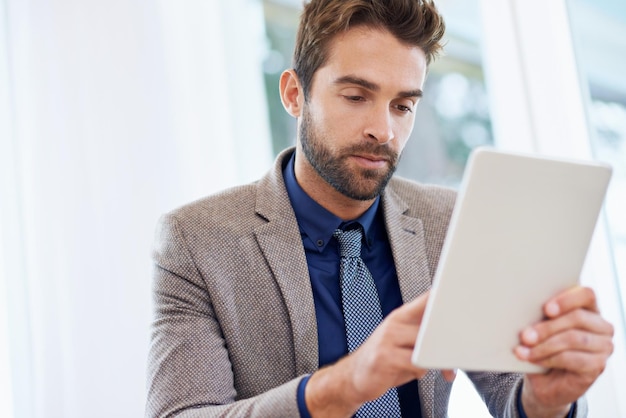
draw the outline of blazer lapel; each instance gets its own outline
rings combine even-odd
[[[294,352],[297,375],[311,373],[318,369],[318,350],[317,325],[312,292],[306,258],[297,222],[286,191],[282,175],[282,162],[289,158],[291,153],[289,150],[278,155],[273,171],[261,180],[258,186],[257,203],[257,214],[266,219],[266,223],[256,228],[255,233],[258,244],[271,269],[282,294],[289,316],[293,336]]]
[[[430,267],[427,260],[424,232],[422,220],[407,215],[408,207],[405,202],[394,193],[389,186],[383,196],[384,216],[401,292],[405,303],[412,300],[430,289],[432,280]],[[434,398],[435,392],[435,386],[439,373],[435,371],[429,371],[418,383],[418,389],[423,416],[428,417],[436,416],[434,411],[436,403]]]
[[[402,295],[404,302],[408,302],[431,288],[431,270],[427,259],[423,225],[421,219],[406,215],[408,207],[393,191],[388,188],[383,197],[384,217]]]

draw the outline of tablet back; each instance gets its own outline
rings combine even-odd
[[[595,163],[567,161],[508,153],[483,148],[473,151],[467,166],[433,283],[432,289],[412,359],[415,364],[427,368],[458,368],[466,370],[540,372],[540,367],[518,360],[512,352],[518,342],[518,334],[526,326],[542,319],[542,305],[552,296],[577,284],[611,174],[610,166]]]

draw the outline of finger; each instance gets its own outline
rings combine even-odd
[[[529,346],[533,346],[545,341],[553,336],[571,329],[576,329],[589,332],[595,334],[612,336],[614,332],[614,327],[597,313],[582,309],[578,309],[555,319],[542,321],[524,329],[520,334],[520,340],[522,344]]]
[[[412,350],[405,349],[395,351],[390,355],[389,362],[385,367],[389,370],[394,370],[400,380],[395,384],[405,383],[410,380],[415,378],[420,379],[425,376],[428,370],[414,365],[411,360],[412,354]]]
[[[572,311],[581,308],[595,312],[599,312],[595,293],[591,288],[585,287],[577,286],[562,292],[547,302],[543,308],[545,315],[549,318],[554,318]]]
[[[387,346],[395,346],[412,350],[415,344],[419,329],[420,328],[418,324],[412,323],[396,322],[388,321],[388,323],[381,324],[380,329],[376,330],[377,334],[377,338]]]
[[[541,361],[558,354],[569,350],[592,353],[606,353],[610,354],[613,350],[613,345],[611,337],[604,335],[598,335],[578,330],[569,330],[553,337],[542,343],[531,348],[522,346],[516,347],[516,354],[523,360],[534,362]]]
[[[399,359],[399,363],[404,363],[409,365],[408,371],[416,378],[420,379],[424,377],[428,371],[428,369],[421,368],[413,364],[411,360],[413,350],[405,350],[402,352],[398,352],[396,357]],[[455,380],[457,373],[457,369],[443,369],[441,371],[442,375],[446,381],[451,382]]]
[[[448,369],[446,370],[442,370],[441,372],[443,376],[446,381],[451,383],[455,380],[457,373],[456,369]]]
[[[593,353],[578,351],[563,351],[539,361],[533,361],[533,363],[548,369],[555,369],[568,371],[579,375],[586,374],[598,375],[604,371],[609,354],[605,353]]]
[[[422,294],[413,300],[404,304],[390,313],[388,317],[393,317],[397,320],[403,322],[415,324],[420,324],[422,320],[423,316],[429,296],[429,292],[427,292]]]

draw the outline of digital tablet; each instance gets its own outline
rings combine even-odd
[[[552,296],[578,284],[580,274],[611,175],[611,167],[600,163],[570,161],[504,152],[480,147],[471,154],[458,195],[412,358],[414,364],[424,368],[437,369],[457,368],[470,371],[541,372],[543,368],[518,360],[512,350],[519,342],[519,331],[543,318],[542,306]]]

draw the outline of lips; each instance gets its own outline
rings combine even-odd
[[[394,167],[398,158],[398,156],[391,148],[372,143],[367,142],[350,146],[343,149],[341,153],[347,158],[353,159],[355,162],[363,167],[370,169],[377,169],[390,167]]]
[[[358,158],[366,159],[374,162],[383,161],[387,162],[389,161],[389,157],[381,155],[370,155],[358,154],[353,155]]]
[[[375,169],[385,167],[390,163],[388,157],[382,156],[378,156],[357,154],[353,154],[352,158],[360,165],[370,169]]]

